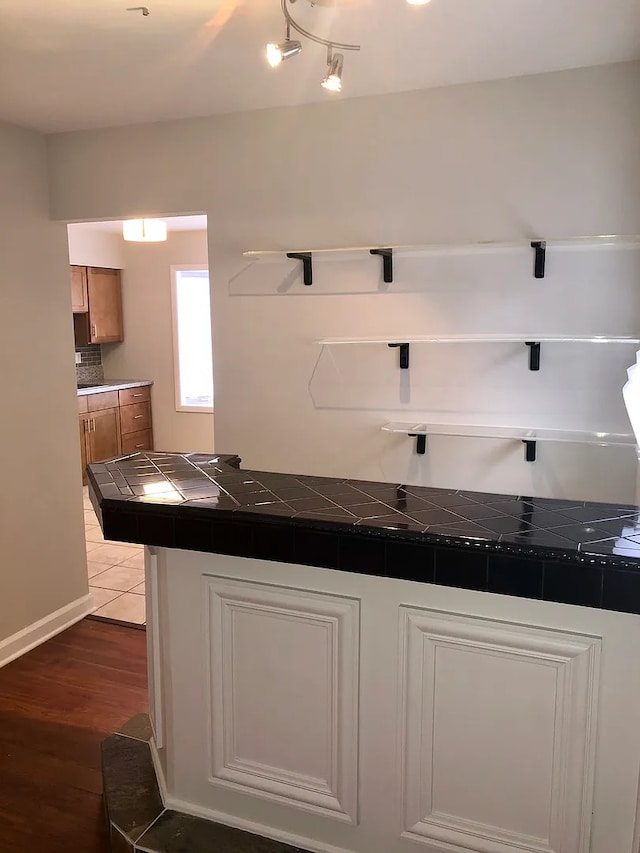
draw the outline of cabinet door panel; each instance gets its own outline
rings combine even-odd
[[[107,409],[90,414],[89,449],[89,462],[98,462],[119,455],[120,450],[118,414],[118,409]]]
[[[74,338],[74,342],[76,347],[86,346],[91,343],[90,338],[89,312],[79,313],[73,312]]]
[[[88,310],[87,285],[87,272],[86,267],[76,266],[70,266],[70,272],[72,303],[72,311],[75,313],[86,313]]]
[[[402,691],[403,837],[432,849],[504,853],[514,850],[542,853],[584,853],[589,847],[598,688],[600,641],[595,635],[555,632],[548,629],[402,606],[401,623],[404,664]]]
[[[82,481],[83,485],[87,483],[86,468],[88,463],[87,454],[87,432],[89,419],[88,415],[81,415],[79,419],[80,438],[81,458]]]
[[[115,342],[124,340],[123,326],[120,270],[115,270],[89,267],[87,273],[87,277],[90,319],[90,338],[92,343]]]

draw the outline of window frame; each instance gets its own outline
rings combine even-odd
[[[214,414],[214,406],[191,406],[183,405],[181,401],[180,366],[178,323],[177,288],[179,273],[195,271],[210,271],[207,264],[183,264],[171,266],[171,301],[172,323],[173,352],[174,392],[175,412],[206,414]],[[209,276],[209,296],[211,305],[211,285]],[[213,353],[210,354],[213,362]]]

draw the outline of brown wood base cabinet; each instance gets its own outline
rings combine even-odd
[[[83,483],[86,483],[86,465],[141,450],[153,450],[153,442],[150,393],[149,386],[118,391],[109,391],[86,394],[78,397],[82,472],[83,476]]]
[[[134,388],[118,391],[121,440],[121,448],[123,454],[144,450],[153,450],[153,442],[150,391],[149,386]]]

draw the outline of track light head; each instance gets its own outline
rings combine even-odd
[[[328,57],[327,72],[324,78],[321,82],[322,87],[329,91],[336,92],[340,92],[342,88],[343,55],[339,53]]]
[[[287,38],[285,41],[279,44],[272,43],[266,44],[266,54],[269,65],[274,68],[281,64],[282,61],[301,52],[302,48],[300,41]]]

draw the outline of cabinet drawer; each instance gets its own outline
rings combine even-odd
[[[88,399],[86,395],[79,395],[77,399],[78,399],[78,410],[79,414],[82,414],[88,412]]]
[[[99,411],[105,409],[114,408],[118,407],[118,391],[110,391],[108,392],[103,392],[86,395],[87,403],[89,412]]]
[[[120,407],[120,415],[121,435],[146,430],[151,429],[151,408],[149,402],[142,402]]]
[[[141,402],[146,402],[150,401],[150,386],[144,386],[120,390],[118,393],[120,406],[125,406]]]
[[[122,454],[127,454],[142,450],[153,450],[152,431],[148,429],[137,432],[123,435],[121,440],[122,450]]]

